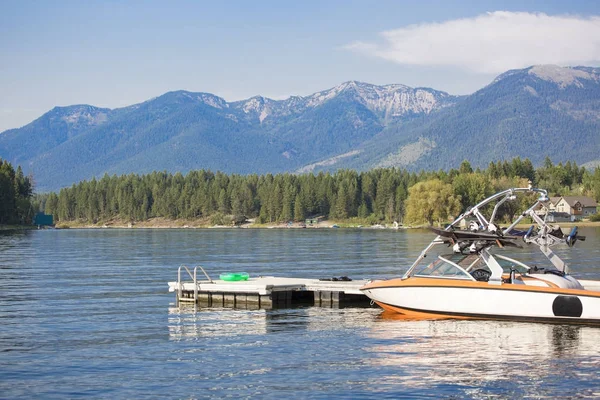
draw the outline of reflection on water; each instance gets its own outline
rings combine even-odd
[[[229,344],[221,342],[218,347],[258,346],[267,352],[274,350],[271,344],[283,335],[295,338],[287,352],[299,356],[303,360],[290,360],[283,364],[287,369],[297,363],[305,374],[315,367],[309,357],[319,357],[323,362],[336,365],[338,374],[332,378],[332,385],[344,383],[354,396],[390,395],[394,393],[417,397],[434,393],[442,396],[485,397],[499,395],[503,397],[537,397],[561,395],[591,397],[600,396],[599,356],[600,329],[594,327],[490,321],[428,320],[408,320],[397,314],[383,313],[377,309],[350,309],[336,310],[313,307],[289,310],[265,310],[197,309],[189,308],[170,308],[169,327],[170,339],[180,341],[195,341],[207,338],[230,337]],[[330,395],[340,395],[339,389]],[[319,350],[311,349],[308,345],[316,346]],[[277,358],[278,353],[267,356]],[[263,389],[271,388],[267,383]],[[359,371],[365,374],[361,379]]]
[[[252,276],[265,275],[312,277],[349,275],[353,278],[386,278],[400,275],[432,237],[426,232],[340,230],[105,230],[63,230],[0,234],[0,398],[68,398],[91,397],[118,399],[143,398],[343,398],[446,398],[599,397],[600,382],[598,350],[600,328],[501,322],[454,321],[406,321],[389,318],[376,308],[312,308],[261,310],[175,308],[173,293],[168,293],[166,282],[174,280],[179,264],[203,264],[212,276],[229,271],[248,271]],[[600,277],[600,229],[582,231],[589,239],[564,252],[574,271],[591,279]],[[522,251],[533,260],[538,256],[528,246]]]
[[[466,388],[477,387],[479,394],[489,394],[486,388],[504,388],[514,395],[536,397],[561,392],[586,396],[600,396],[598,368],[600,364],[598,345],[600,341],[600,329],[595,327],[486,321],[461,321],[455,320],[411,321],[382,312],[380,323],[374,324],[368,336],[380,341],[366,350],[376,356],[369,359],[373,365],[400,368],[404,374],[383,375],[374,380],[375,385],[395,381],[411,387],[428,387],[442,384],[457,385]],[[578,387],[569,389],[567,383],[571,380],[579,381]],[[466,391],[472,395],[477,394],[472,391]]]
[[[180,308],[174,307],[169,308],[169,335],[172,340],[177,340],[196,339],[204,337],[232,336],[247,335],[263,335],[267,333],[267,320],[265,310],[247,311],[243,311],[219,309],[207,309],[197,312],[194,307],[189,306]]]
[[[179,307],[169,307],[169,335],[172,340],[196,339],[203,337],[235,336],[248,335],[259,335],[271,333],[278,333],[306,331],[321,331],[330,330],[334,327],[339,328],[369,327],[381,311],[375,308],[351,308],[337,309],[314,307],[272,310],[248,310],[225,308],[199,308],[189,305]]]
[[[381,311],[377,309],[352,308],[338,309],[311,307],[276,310],[245,310],[225,308],[198,308],[188,305],[169,308],[169,335],[172,340],[198,339],[204,337],[259,335],[274,333],[309,331],[323,331],[330,330],[334,327],[341,328],[352,328],[370,326],[372,322]]]

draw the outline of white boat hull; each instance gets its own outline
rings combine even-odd
[[[446,286],[439,282],[429,286],[426,281],[430,280],[417,279],[412,284],[410,279],[403,281],[398,279],[390,281],[373,282],[362,288],[363,292],[383,308],[409,315],[425,317],[492,319],[555,321],[573,323],[600,323],[600,292],[582,290],[551,288],[527,287],[523,285],[492,285],[487,283],[469,282],[455,284],[449,281]]]

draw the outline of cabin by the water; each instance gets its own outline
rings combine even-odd
[[[53,217],[53,215],[50,215],[40,212],[35,215],[33,224],[37,226],[38,226],[38,228],[46,227],[50,227],[54,226]]]

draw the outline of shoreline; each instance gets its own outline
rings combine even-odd
[[[413,227],[403,226],[394,227],[393,224],[387,224],[368,225],[342,221],[323,221],[310,226],[298,222],[290,223],[272,223],[260,224],[252,222],[246,223],[239,225],[214,225],[203,223],[172,221],[148,221],[128,223],[116,222],[92,224],[80,223],[60,223],[56,225],[56,229],[333,229],[337,228],[346,229],[350,228],[361,229],[387,229],[391,230],[421,228],[426,228],[426,226],[417,226]]]
[[[54,227],[41,229],[333,229],[337,228],[344,229],[365,229],[400,230],[427,229],[428,225],[417,225],[417,226],[394,224],[380,224],[370,225],[362,224],[352,221],[345,221],[325,220],[310,226],[305,226],[305,224],[300,222],[288,223],[276,223],[258,224],[253,221],[243,224],[235,226],[231,225],[211,225],[205,220],[170,220],[162,218],[156,218],[146,221],[129,223],[115,220],[93,224],[78,222],[58,223]],[[578,222],[565,222],[553,224],[563,227],[600,227],[600,222],[582,221]],[[0,225],[0,231],[13,230],[38,230],[37,226],[33,225]],[[525,229],[532,225],[529,223],[520,224],[515,228]]]

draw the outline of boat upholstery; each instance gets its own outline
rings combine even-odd
[[[561,276],[550,273],[537,273],[528,275],[535,278],[555,285],[560,288],[577,289],[584,289],[582,285],[574,278],[568,275],[564,276]]]

